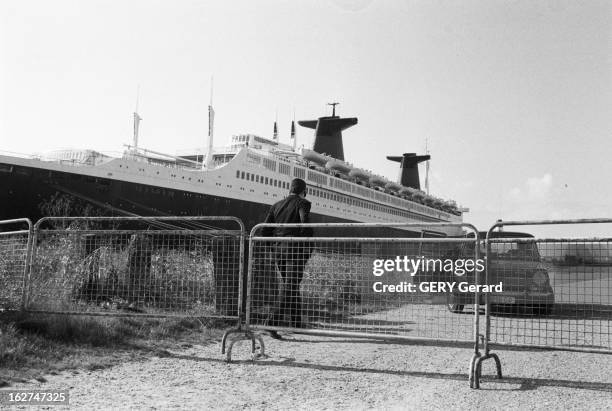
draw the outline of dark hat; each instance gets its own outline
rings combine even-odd
[[[290,193],[295,194],[300,194],[306,190],[306,185],[305,181],[299,178],[296,178],[291,181],[290,189]]]

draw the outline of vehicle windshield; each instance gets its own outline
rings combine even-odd
[[[501,242],[491,242],[491,257],[495,259],[526,261],[541,261],[541,257],[536,242],[518,242],[511,239]],[[463,245],[461,248],[461,256],[464,258],[473,258],[474,252],[474,247],[472,246]],[[486,250],[484,241],[480,241],[480,253],[481,257],[485,256]]]
[[[494,240],[491,243],[491,258],[530,261],[540,261],[540,254],[536,242],[525,242],[521,241],[519,242],[509,239],[508,241],[498,242],[500,240]],[[484,242],[481,242],[481,251],[482,253],[486,252]]]

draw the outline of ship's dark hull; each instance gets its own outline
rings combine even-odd
[[[264,220],[270,205],[254,202],[153,186],[104,178],[97,178],[74,173],[55,171],[0,163],[0,219],[23,218],[30,218],[33,222],[44,216],[53,215],[67,215],[80,216],[85,214],[92,215],[120,216],[131,215],[156,216],[234,216],[240,218],[248,230]],[[386,228],[370,229],[366,232],[351,229],[317,230],[314,235],[381,237],[409,237],[420,236],[420,233]],[[312,213],[310,222],[325,223],[359,222],[359,221]]]
[[[235,216],[240,218],[249,229],[264,220],[269,205],[196,193],[104,178],[98,178],[71,173],[54,171],[18,166],[7,166],[0,164],[4,168],[0,172],[0,219],[21,218],[27,217],[34,221],[44,216],[64,214],[78,216],[83,215],[85,208],[88,215],[122,216],[131,215],[154,216]],[[60,204],[62,199],[69,199],[69,204]]]

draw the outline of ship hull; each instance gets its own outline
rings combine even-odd
[[[26,217],[34,221],[44,216],[61,214],[78,216],[84,213],[91,215],[118,216],[136,215],[149,216],[239,216],[247,226],[253,226],[264,216],[268,207],[263,204],[180,190],[159,187],[131,182],[82,175],[74,173],[51,171],[20,166],[14,166],[0,172],[0,205],[0,219],[20,218]],[[68,204],[57,204],[63,198]]]
[[[2,189],[0,193],[0,219],[6,219],[27,217],[34,221],[55,212],[70,215],[81,215],[87,206],[89,215],[125,216],[130,215],[157,216],[235,216],[241,219],[248,229],[264,220],[269,207],[265,204],[211,195],[104,178],[91,177],[79,174],[16,166],[3,165],[5,169],[0,174],[0,185]],[[59,201],[60,197],[69,200],[70,209],[64,210],[62,204],[52,204]],[[317,216],[323,222],[340,222],[342,220]]]
[[[0,220],[26,217],[34,221],[42,217],[51,215],[74,216],[123,216],[130,215],[153,216],[232,216],[240,218],[250,231],[255,225],[264,221],[270,206],[266,204],[219,196],[186,191],[106,178],[96,177],[73,173],[0,163]],[[419,237],[422,233],[389,228],[371,228],[366,232],[353,229],[333,229],[333,236],[368,237]],[[361,221],[351,219],[344,219],[322,214],[311,213],[311,223],[352,223]],[[331,230],[318,229],[314,235],[330,236]]]

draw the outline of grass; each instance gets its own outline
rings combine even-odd
[[[197,320],[216,313],[218,307],[212,262],[211,239],[174,236],[151,232],[139,236],[84,234],[68,229],[61,233],[45,232],[39,236],[30,276],[28,309],[34,310],[63,312],[72,311],[109,314],[134,311],[152,314],[182,314],[187,317],[151,319],[103,316],[42,314],[10,311],[19,308],[21,301],[25,248],[21,238],[2,237],[0,244],[0,386],[9,382],[40,378],[45,374],[71,369],[98,369],[127,360],[143,358],[187,342],[201,344],[220,340],[222,329],[233,324]],[[223,287],[221,295],[227,299],[227,290]],[[235,306],[228,303],[228,311]]]
[[[34,314],[16,312],[8,313],[0,313],[0,386],[35,379],[44,380],[44,374],[55,374],[64,370],[86,369],[90,370],[104,368],[126,360],[145,359],[153,355],[164,353],[166,349],[192,344],[206,344],[220,339],[222,328],[231,324],[210,322],[204,323],[197,318],[169,319],[145,319]]]

